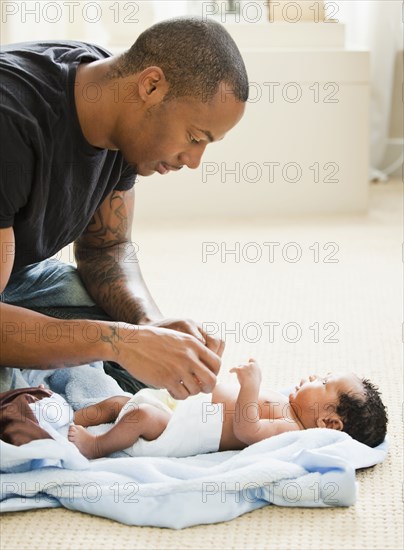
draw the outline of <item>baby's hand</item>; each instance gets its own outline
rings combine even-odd
[[[241,386],[246,383],[255,383],[260,385],[262,377],[260,368],[254,359],[250,358],[247,364],[237,366],[230,369],[230,373],[235,373]]]

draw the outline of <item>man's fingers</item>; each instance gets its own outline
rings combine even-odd
[[[174,330],[177,330],[178,332],[182,332],[191,336],[195,338],[203,344],[207,343],[206,342],[204,333],[199,328],[195,323],[187,321],[182,321],[176,323]]]
[[[146,364],[150,364],[152,368],[147,369],[151,376],[142,378],[143,373],[128,369],[133,375],[143,381],[159,387],[165,387],[175,399],[183,399],[201,392],[210,393],[216,385],[216,377],[221,367],[221,358],[213,351],[208,348],[206,344],[201,342],[203,336],[195,325],[193,332],[197,334],[200,339],[188,332],[172,329],[166,327],[140,327],[144,332],[146,344],[149,344],[151,353],[144,353],[143,359]],[[181,323],[182,328],[189,323]],[[151,336],[158,337],[154,342]]]
[[[224,350],[225,346],[225,342],[219,338],[214,338],[210,335],[206,334],[205,336],[206,346],[220,357],[223,355]]]
[[[184,331],[186,330],[182,331],[194,337],[200,342],[204,345],[206,344],[206,340],[202,332],[195,327],[194,326],[190,326],[188,330]]]
[[[179,380],[170,385],[169,394],[176,399],[185,399],[191,395],[195,395],[201,392],[201,390],[204,386],[204,384],[194,373],[187,374],[184,375],[184,378]]]
[[[198,346],[198,354],[199,358],[204,365],[212,372],[217,375],[220,369],[221,363],[221,358],[215,353],[205,346]]]
[[[187,334],[195,338],[209,349],[220,357],[222,356],[225,346],[225,342],[219,338],[211,336],[203,330],[201,325],[197,324],[190,320],[180,320],[173,323],[162,326],[162,328],[166,328]]]
[[[194,373],[188,373],[183,377],[183,382],[184,386],[190,395],[195,395],[201,392],[204,387],[210,386],[210,379],[208,382],[200,380],[200,378]],[[215,376],[214,380],[213,384],[215,384]]]
[[[167,389],[170,394],[174,399],[179,400],[183,400],[189,397],[190,393],[185,383],[181,378],[180,380],[176,381],[175,381],[169,386],[167,386]]]
[[[205,347],[201,346],[200,357],[195,359],[192,363],[188,365],[188,373],[183,375],[184,382],[192,395],[196,394],[202,391],[204,393],[210,393],[216,385],[216,375],[220,368],[220,359],[212,352]]]
[[[211,393],[214,388],[216,384],[216,376],[212,373],[209,370],[208,372],[205,368],[205,372],[202,374],[204,375],[197,374],[199,381],[200,379],[200,384],[197,392],[201,391],[204,393]]]
[[[216,352],[219,357],[222,357],[225,347],[225,341],[220,339],[219,342],[219,347],[217,351]]]
[[[200,326],[199,330],[203,337],[205,341],[205,345],[208,346],[206,347],[215,353],[220,357],[222,356],[225,346],[225,342],[219,338],[216,338],[211,335],[210,335],[204,331]]]

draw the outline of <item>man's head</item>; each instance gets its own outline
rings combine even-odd
[[[304,428],[323,427],[344,431],[355,439],[372,447],[379,445],[384,439],[386,434],[387,418],[386,409],[382,402],[380,394],[376,386],[366,379],[361,379],[354,374],[329,374],[323,378],[313,374],[307,379],[302,380],[294,393],[290,394],[289,401],[294,412]]]
[[[135,167],[140,175],[151,175],[155,170],[163,174],[170,169],[178,169],[185,165],[191,168],[197,168],[207,143],[222,139],[229,130],[237,124],[243,115],[248,95],[248,79],[243,60],[235,43],[223,26],[215,22],[189,18],[179,18],[158,23],[141,34],[131,48],[111,63],[105,79],[117,81],[123,98],[110,138],[114,146],[121,150],[127,161]]]
[[[130,49],[117,58],[111,73],[112,78],[129,76],[141,72],[149,67],[157,66],[162,70],[169,87],[164,99],[166,101],[174,98],[191,97],[204,102],[210,102],[218,91],[220,83],[226,83],[227,92],[231,91],[240,102],[245,103],[248,98],[249,88],[248,79],[244,63],[236,44],[223,26],[216,22],[209,20],[204,21],[197,18],[176,18],[157,23],[143,32]]]

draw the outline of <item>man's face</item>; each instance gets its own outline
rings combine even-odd
[[[126,115],[120,118],[114,137],[114,142],[121,151],[128,163],[135,167],[138,174],[142,176],[149,176],[156,172],[163,174],[167,173],[171,170],[177,170],[184,166],[195,169],[199,166],[201,158],[208,143],[223,139],[227,132],[237,124],[244,114],[245,104],[237,100],[229,91],[227,86],[223,84],[211,102],[205,103],[193,98],[180,98],[165,102],[161,102],[149,109],[145,109],[139,123],[139,117],[134,125],[130,112],[131,104],[125,106]]]
[[[318,418],[326,416],[335,411],[339,401],[339,394],[352,392],[363,396],[364,393],[362,384],[356,375],[352,374],[335,374],[329,373],[323,377],[315,375],[311,375],[306,379],[301,380],[300,384],[295,387],[295,392],[289,395],[289,401],[293,409],[306,428],[312,427],[316,427]]]

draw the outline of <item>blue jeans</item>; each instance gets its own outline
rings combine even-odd
[[[0,301],[5,303],[30,309],[51,317],[63,319],[86,319],[107,321],[112,319],[91,298],[85,288],[75,267],[55,259],[48,259],[41,262],[27,266],[12,274],[5,290],[0,296]],[[104,364],[104,369],[106,373],[113,377],[124,390],[133,393],[147,386],[135,379],[124,369],[115,363],[109,362]],[[27,386],[18,368],[10,368],[0,367],[0,391],[6,391],[11,388],[17,388]]]

